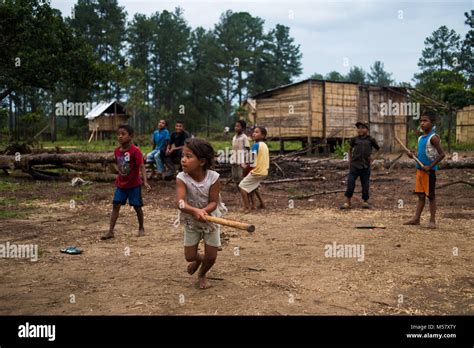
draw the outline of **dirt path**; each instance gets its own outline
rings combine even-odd
[[[338,210],[342,195],[317,196],[313,201],[294,201],[294,209],[289,208],[288,193],[344,188],[344,182],[329,182],[341,173],[328,173],[328,183],[311,183],[263,188],[270,209],[242,216],[235,213],[240,197],[227,185],[222,196],[230,209],[229,218],[251,221],[258,227],[254,234],[223,228],[223,246],[210,276],[213,288],[203,291],[195,289],[195,278],[187,275],[182,244],[182,229],[172,227],[177,212],[173,207],[174,184],[154,183],[153,192],[144,196],[146,237],[135,237],[137,227],[135,215],[128,207],[123,209],[117,225],[117,238],[109,241],[99,241],[99,236],[107,229],[113,186],[109,184],[97,184],[82,188],[74,188],[65,183],[36,183],[29,180],[2,178],[0,209],[10,212],[1,219],[0,243],[37,244],[39,249],[38,261],[0,258],[0,314],[218,314],[243,315],[320,314],[473,314],[473,216],[474,210],[473,189],[463,185],[457,185],[439,191],[439,229],[434,230],[400,225],[413,214],[416,198],[409,191],[413,183],[412,171],[406,170],[387,175],[374,176],[372,191],[374,209],[368,211],[357,208],[348,212]],[[357,245],[365,249],[361,257],[327,257],[326,246],[335,245]],[[439,184],[461,177],[474,178],[474,170],[449,170],[439,174]],[[59,248],[75,244],[84,249],[83,255],[73,256],[59,253]],[[387,229],[364,230],[354,229],[355,223],[383,223]],[[76,202],[73,210],[70,206],[71,198]]]

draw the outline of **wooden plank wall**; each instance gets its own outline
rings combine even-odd
[[[116,131],[116,130],[119,125],[127,123],[128,117],[128,116],[123,115],[119,115],[115,118],[112,116],[105,116],[103,115],[89,121],[89,131],[95,130],[97,125],[99,126],[99,131]]]
[[[377,141],[383,150],[388,152],[400,150],[401,146],[396,141],[394,135],[396,134],[399,139],[406,144],[406,121],[409,116],[403,115],[394,116],[382,114],[381,105],[383,103],[389,103],[389,99],[393,103],[403,103],[407,102],[406,97],[397,93],[392,92],[386,89],[375,87],[369,87],[370,99],[370,133]],[[366,107],[367,103],[365,101],[364,113],[365,115],[367,109]],[[364,96],[364,100],[367,101],[366,92]],[[369,117],[364,115],[364,119]]]
[[[456,143],[474,143],[474,105],[470,105],[465,107],[457,112],[456,119]]]
[[[398,150],[399,146],[394,137],[394,133],[406,144],[406,116],[382,116],[380,112],[380,104],[390,99],[394,102],[407,102],[406,97],[402,95],[380,87],[374,87],[360,86],[356,84],[325,82],[326,128],[324,130],[323,89],[323,81],[311,81],[311,93],[308,92],[308,83],[303,83],[280,90],[274,91],[270,97],[257,99],[256,124],[267,128],[269,137],[286,138],[307,138],[309,122],[308,115],[309,107],[309,93],[311,96],[311,115],[312,119],[311,134],[313,138],[318,138],[330,137],[347,139],[356,135],[355,125],[357,121],[369,121],[369,87],[370,89],[370,117],[371,133],[377,140],[382,148],[386,151]]]
[[[355,130],[354,125],[358,118],[359,108],[359,90],[358,85],[354,84],[334,83],[326,82],[326,136],[332,134],[336,134],[335,137],[344,138],[353,137],[355,134]]]
[[[257,113],[256,124],[267,128],[268,137],[307,137],[308,133],[308,84],[300,84],[298,85],[289,87],[279,91],[275,91],[271,98],[261,98],[257,100]]]

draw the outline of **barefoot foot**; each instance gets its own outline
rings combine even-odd
[[[431,220],[427,226],[428,229],[436,229],[437,227],[435,222],[432,221]]]
[[[420,220],[414,219],[408,221],[404,223],[402,224],[404,225],[420,225]]]
[[[101,240],[105,240],[109,239],[114,238],[114,234],[113,232],[109,232],[107,233],[101,237]]]
[[[202,290],[210,288],[211,286],[207,279],[206,275],[203,275],[205,276],[199,277],[199,288]]]
[[[140,237],[145,235],[145,232],[143,228],[141,229],[139,229],[137,236]]]

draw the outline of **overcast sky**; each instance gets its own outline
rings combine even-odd
[[[474,0],[448,0],[426,1],[422,0],[402,1],[398,0],[334,1],[274,0],[206,1],[119,0],[119,4],[126,8],[129,21],[135,13],[151,14],[157,11],[172,10],[177,6],[184,8],[184,16],[192,28],[199,26],[210,29],[218,22],[221,13],[229,9],[235,12],[245,11],[264,20],[267,31],[279,23],[290,27],[290,34],[300,46],[302,54],[303,74],[295,80],[305,79],[316,72],[324,75],[333,69],[345,75],[353,65],[363,67],[367,72],[374,61],[381,60],[385,65],[385,69],[392,73],[397,82],[410,81],[417,70],[417,63],[424,45],[425,38],[442,25],[454,30],[464,38],[468,28],[464,23],[464,13],[474,9]],[[50,5],[61,10],[65,16],[69,16],[76,0],[52,0]]]

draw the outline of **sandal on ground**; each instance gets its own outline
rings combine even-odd
[[[81,254],[82,252],[82,250],[74,246],[70,246],[72,247],[69,247],[61,249],[59,250],[63,253],[65,253],[73,255],[76,254]]]

